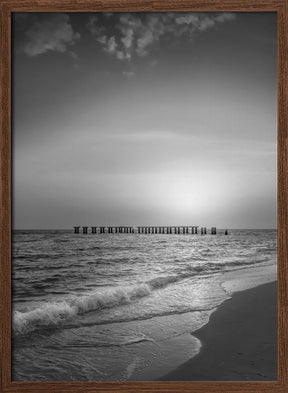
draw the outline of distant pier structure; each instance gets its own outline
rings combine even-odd
[[[211,229],[211,233],[212,235],[216,235],[217,234],[217,230],[216,227],[212,227]]]
[[[81,226],[74,226],[74,234],[80,234],[82,229],[82,233],[87,235],[88,233],[95,234],[186,234],[190,234],[194,235],[198,233],[199,226],[139,226],[135,227],[127,226]],[[205,235],[209,234],[206,227],[201,227],[200,230],[201,235]],[[210,234],[215,236],[217,233],[217,227],[211,227]],[[228,235],[228,229],[225,230],[225,235]],[[91,231],[89,230],[91,227]]]

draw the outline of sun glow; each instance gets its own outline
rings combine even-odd
[[[188,215],[195,214],[199,215],[200,211],[209,211],[217,206],[222,205],[225,198],[225,192],[227,189],[227,185],[224,178],[219,178],[219,174],[216,176],[210,173],[197,173],[196,171],[192,173],[177,173],[163,174],[153,181],[151,198],[152,196],[154,203],[158,204],[161,208],[178,214],[184,213]]]

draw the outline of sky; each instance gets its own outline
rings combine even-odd
[[[12,73],[13,225],[17,229],[69,229],[75,225],[102,226],[194,225],[223,228],[277,228],[277,17],[276,13],[179,13],[16,13],[12,18]]]

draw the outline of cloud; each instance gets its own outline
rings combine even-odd
[[[113,36],[108,39],[107,40],[107,44],[105,50],[106,48],[107,52],[112,54],[116,52],[117,42],[116,44],[115,37]]]
[[[129,28],[130,29],[127,29],[126,33],[122,39],[121,40],[126,50],[129,50],[131,47],[133,42],[134,34],[133,29]]]
[[[146,57],[155,44],[165,37],[171,39],[179,37],[190,40],[198,33],[199,34],[217,27],[217,26],[226,22],[232,21],[236,18],[236,14],[224,12],[222,13],[192,13],[187,12],[183,13],[129,13],[125,14],[111,13],[104,13],[102,18],[92,15],[87,26],[88,29],[107,53],[114,55],[117,59],[130,61],[133,57]]]
[[[25,33],[25,40],[23,48],[24,52],[29,56],[36,56],[50,51],[65,52],[80,38],[80,33],[74,33],[73,29],[71,25],[69,16],[65,14],[52,14],[48,16],[46,14],[45,17],[34,21]]]
[[[123,71],[122,73],[125,77],[130,78],[134,76],[135,76],[135,72],[131,71]]]
[[[125,53],[125,51],[118,50],[117,52],[116,50],[116,55],[117,59],[122,60],[129,60],[131,59],[131,55],[128,51],[128,53]]]
[[[158,61],[159,60],[155,59],[153,60],[149,63],[149,67],[152,68],[157,66],[158,62]]]
[[[148,54],[147,47],[155,42],[156,38],[154,36],[152,31],[151,30],[147,30],[142,37],[141,37],[137,40],[136,51],[139,56],[145,56]]]

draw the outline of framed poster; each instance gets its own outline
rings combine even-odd
[[[284,392],[287,388],[287,248],[287,138],[287,5],[286,1],[208,2],[129,2],[27,2],[2,1],[1,6],[1,132],[1,256],[1,330],[2,392],[77,391],[215,391]]]

